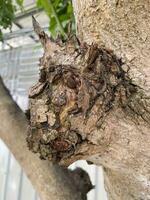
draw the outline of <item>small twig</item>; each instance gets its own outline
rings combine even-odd
[[[44,47],[46,43],[47,42],[49,37],[48,36],[40,26],[39,24],[34,17],[33,15],[32,18],[32,22],[35,33],[38,35],[41,42]]]

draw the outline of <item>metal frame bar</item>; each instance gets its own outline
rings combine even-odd
[[[22,13],[20,13],[17,15],[16,16],[14,21],[17,22],[17,21],[22,19],[23,18],[28,17],[32,15],[36,14],[44,10],[41,8],[34,7],[30,9],[29,9],[26,11]]]

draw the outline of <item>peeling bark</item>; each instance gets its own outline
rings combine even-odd
[[[150,73],[149,68],[150,62],[149,58],[150,34],[150,28],[149,24],[150,18],[150,5],[149,1],[131,0],[124,1],[120,0],[114,0],[110,1],[102,0],[78,0],[73,1],[79,39],[80,43],[70,39],[65,44],[51,41],[34,19],[34,27],[44,47],[44,54],[40,61],[40,75],[38,83],[32,87],[29,93],[30,105],[28,114],[29,118],[29,127],[27,140],[29,148],[33,151],[40,154],[40,158],[51,160],[62,165],[67,165],[79,159],[87,159],[98,165],[102,165],[104,169],[105,179],[105,183],[110,200],[150,200],[150,141],[149,137],[150,117],[150,81],[149,77]],[[7,141],[4,132],[1,132],[5,141]]]
[[[57,45],[53,51],[53,49],[41,59],[41,64],[39,82],[29,90],[30,108],[30,121],[29,134],[27,139],[29,148],[36,152],[40,153],[41,158],[61,162],[72,156],[83,154],[82,146],[87,145],[94,144],[90,136],[96,134],[100,130],[105,119],[115,107],[121,107],[124,112],[131,112],[130,108],[135,115],[139,112],[139,105],[143,103],[140,98],[136,109],[133,100],[133,95],[135,97],[140,89],[132,81],[129,77],[128,72],[124,70],[122,61],[113,54],[113,52],[99,47],[95,44],[89,45],[85,43],[84,48],[80,45],[76,50],[73,41],[69,41],[63,46]],[[52,46],[53,42],[48,37],[44,32],[41,39]],[[41,33],[39,25],[34,21],[34,25],[40,38]],[[149,116],[142,115],[144,121],[148,121]],[[72,52],[70,54],[70,48],[72,48]],[[60,60],[62,58],[68,62]],[[107,141],[103,142],[107,145]],[[81,123],[75,123],[79,121]]]
[[[126,34],[124,20],[126,17],[118,19],[115,18],[119,12],[118,6],[124,11],[122,6],[127,6],[131,13],[131,17],[135,9],[136,3],[128,2],[128,4],[114,3],[105,3],[102,7],[103,1],[99,2],[87,1],[79,1],[74,3],[78,29],[80,38],[90,43],[96,42],[99,46],[93,44],[89,45],[83,43],[78,49],[79,55],[74,52],[74,45],[69,43],[62,47],[53,43],[48,39],[44,46],[45,50],[45,54],[41,60],[42,69],[46,75],[45,82],[48,82],[49,88],[43,91],[42,95],[30,100],[31,104],[37,102],[45,97],[44,92],[49,93],[52,98],[46,107],[44,103],[37,106],[43,110],[38,113],[34,106],[31,105],[31,113],[35,115],[31,117],[31,127],[38,127],[38,141],[34,136],[33,131],[29,138],[30,149],[34,142],[38,147],[44,134],[42,122],[50,131],[51,127],[55,133],[52,133],[46,130],[45,134],[49,133],[52,138],[47,140],[47,136],[45,137],[48,144],[48,151],[44,154],[45,158],[59,161],[63,164],[67,164],[77,159],[85,158],[105,167],[105,181],[110,195],[110,199],[149,199],[150,192],[149,187],[149,158],[150,154],[149,149],[149,121],[150,117],[149,104],[149,96],[146,92],[146,84],[142,84],[135,77],[138,72],[140,64],[139,59],[143,61],[141,55],[137,55],[138,51],[134,50],[138,58],[133,61],[137,64],[136,69],[133,65],[132,59],[128,59],[127,49],[131,52],[131,41],[133,42],[132,47],[135,43],[130,34],[132,35],[132,29],[127,28],[131,40],[123,37],[115,39],[110,30],[114,30],[118,33],[115,22],[120,24],[124,31],[124,35]],[[59,108],[57,113],[50,114],[51,117],[49,121],[47,115],[52,108]],[[113,44],[114,40],[121,43],[121,48],[117,51]],[[118,51],[122,57],[124,62],[124,66],[117,57]],[[53,127],[50,123],[54,121],[54,117],[58,125]],[[109,32],[107,38],[101,34],[105,31]],[[106,47],[111,47],[115,52],[108,51]],[[36,120],[39,114],[42,121]],[[99,126],[97,128],[97,122],[101,119]],[[137,19],[137,13],[134,13],[134,18]],[[139,39],[135,44],[140,45]],[[48,47],[55,47],[55,50]],[[128,44],[126,49],[123,47]],[[111,16],[110,20],[106,19]],[[98,10],[101,13],[97,14]],[[143,16],[143,13],[138,14]]]
[[[32,152],[28,150],[26,143],[27,121],[24,114],[20,109],[15,103],[11,97],[8,91],[3,84],[0,77],[0,138],[4,141],[15,157],[24,170],[26,174],[37,191],[39,195],[42,200],[71,200],[69,199],[77,200],[81,199],[82,200],[86,200],[86,195],[88,191],[92,189],[92,185],[89,178],[88,174],[79,168],[72,171],[62,168],[57,165],[53,165],[53,164],[46,161],[40,160],[37,155],[33,154]],[[80,189],[79,186],[79,181],[80,183]]]
[[[80,45],[70,40],[65,44],[54,43],[45,35],[36,22],[34,27],[44,47],[45,51],[40,64],[40,76],[36,93],[31,87],[30,104],[30,111],[31,115],[30,122],[29,134],[27,139],[30,149],[41,154],[41,158],[52,160],[64,165],[68,165],[74,161],[80,159],[87,159],[98,165],[102,165],[104,168],[106,186],[110,199],[117,200],[137,200],[141,199],[150,200],[150,142],[149,138],[150,114],[149,66],[150,62],[148,56],[150,40],[149,35],[149,24],[145,25],[150,20],[149,9],[150,5],[148,1],[142,1],[138,0],[134,1],[108,1],[78,0],[74,2],[74,8]]]

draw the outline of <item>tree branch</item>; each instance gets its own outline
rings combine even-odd
[[[28,150],[26,143],[26,131],[28,125],[24,114],[21,110],[16,104],[11,97],[8,90],[5,87],[0,77],[0,137],[6,144],[25,171],[27,175],[31,181],[33,185],[39,194],[42,200],[64,200],[77,200],[81,199],[81,193],[76,191],[76,189],[73,185],[70,178],[66,177],[66,172],[61,168],[45,161],[41,160],[34,154]]]

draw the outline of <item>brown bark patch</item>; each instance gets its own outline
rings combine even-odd
[[[137,87],[133,84],[126,71],[124,71],[122,61],[114,55],[112,51],[100,47],[96,44],[89,45],[84,43],[77,48],[74,47],[77,45],[70,41],[63,46],[56,44],[58,49],[51,53],[47,49],[41,61],[39,82],[29,90],[30,110],[30,120],[29,133],[27,139],[29,147],[32,150],[39,153],[42,159],[51,159],[58,162],[69,157],[77,152],[80,154],[80,148],[83,143],[89,143],[88,138],[91,132],[98,131],[110,111],[116,106],[126,107],[127,102],[137,91]]]

